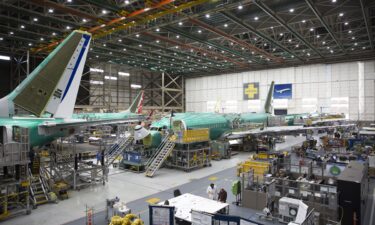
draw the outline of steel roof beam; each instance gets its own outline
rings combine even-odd
[[[312,50],[317,53],[320,57],[324,58],[324,56],[313,46],[307,41],[298,33],[293,29],[280,17],[272,10],[260,0],[253,0],[254,4],[256,5],[265,12],[276,21],[283,26],[291,33],[302,42]]]
[[[178,34],[183,36],[189,39],[191,39],[198,42],[212,46],[223,51],[225,51],[243,58],[250,60],[259,64],[264,64],[259,61],[244,55],[243,54],[231,49],[220,45],[206,40],[204,40],[188,33],[180,29],[169,27],[171,26],[167,26],[162,28],[171,32]]]
[[[295,53],[285,47],[281,44],[271,38],[259,31],[258,31],[253,27],[229,12],[221,12],[221,14],[237,24],[247,29],[253,33],[268,41],[286,52],[287,52],[292,55],[296,58],[302,61],[304,61],[304,59],[300,57]]]
[[[346,50],[341,43],[341,41],[340,43],[330,27],[323,18],[319,11],[316,8],[311,1],[312,0],[305,0],[306,3],[309,7],[311,11],[315,14],[318,19],[328,32],[329,34],[339,47],[345,54],[346,52]]]
[[[119,7],[115,5],[109,4],[107,3],[109,2],[105,2],[98,0],[80,0],[85,2],[96,6],[99,7],[106,9],[107,9],[113,12],[117,12],[117,13],[121,11],[122,9]]]
[[[163,36],[157,35],[147,32],[145,32],[141,33],[157,39],[163,40],[163,41],[171,43],[179,46],[186,49],[193,49],[197,51],[198,52],[202,52],[215,57],[223,59],[238,65],[242,67],[249,67],[249,65],[241,62],[239,62],[230,58],[214,52],[208,51],[204,49],[203,49],[176,41]]]
[[[234,42],[243,47],[247,48],[252,51],[254,51],[271,59],[279,63],[284,61],[284,60],[269,53],[264,50],[257,47],[249,43],[238,38],[232,36],[224,32],[219,29],[209,25],[199,20],[191,18],[189,18],[189,21],[192,23],[202,27],[227,39]]]
[[[367,33],[370,43],[371,50],[372,49],[374,49],[373,40],[372,32],[370,30],[369,23],[368,25],[368,20],[365,8],[363,1],[364,0],[359,0],[361,6],[361,10],[363,15],[364,20]]]
[[[51,7],[57,10],[75,15],[80,17],[90,19],[94,21],[101,20],[101,18],[88,13],[83,12],[79,10],[74,9],[69,7],[64,6],[66,5],[61,4],[46,0],[29,0],[35,4],[42,6],[46,6]]]

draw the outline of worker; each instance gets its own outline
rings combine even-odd
[[[35,156],[35,152],[33,148],[31,146],[29,153],[29,158],[30,160],[29,167],[31,171],[33,167],[33,164]]]
[[[221,188],[218,194],[218,201],[223,202],[221,203],[226,203],[227,197],[227,193],[224,188]]]
[[[216,200],[217,191],[216,186],[212,183],[207,187],[207,191],[206,191],[208,195],[208,198],[214,200]]]
[[[169,201],[167,200],[165,200],[164,205],[169,206]]]
[[[96,161],[97,166],[101,161],[102,155],[101,157],[101,153],[99,150],[96,155],[97,163]]]

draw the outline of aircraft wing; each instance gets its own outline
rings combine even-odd
[[[94,120],[76,119],[67,120],[61,121],[47,121],[40,125],[39,124],[38,130],[39,134],[48,135],[55,133],[58,131],[77,129],[84,127],[90,126],[107,125],[119,124],[126,123],[137,123],[144,120],[145,119],[143,115],[138,115],[140,116],[135,117],[120,119],[103,119],[99,120],[99,119]]]
[[[321,126],[306,127],[302,126],[286,126],[270,127],[253,129],[244,131],[236,132],[229,133],[225,135],[225,138],[230,139],[236,139],[241,138],[248,135],[289,135],[305,133],[308,130],[329,130],[340,127],[353,128],[357,126],[354,124],[343,124],[343,125]]]

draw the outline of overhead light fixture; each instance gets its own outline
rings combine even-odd
[[[138,34],[136,34],[137,39],[140,35]]]
[[[357,43],[353,44],[356,46],[359,44]]]
[[[259,20],[259,17],[255,16],[257,17],[254,17],[255,22],[256,21]]]
[[[86,23],[88,21],[84,18],[83,17],[82,22]]]
[[[278,34],[281,36],[283,36],[283,33]]]
[[[181,26],[184,24],[181,22],[179,22],[178,25]]]
[[[344,25],[348,25],[350,23],[346,22],[345,21]]]
[[[67,0],[68,3],[71,3],[73,1],[71,0]]]
[[[323,45],[327,43],[325,42],[324,40],[322,43]]]
[[[66,29],[69,30],[72,28],[70,26],[66,26]]]
[[[350,29],[348,32],[349,34],[353,32],[351,31]]]
[[[103,81],[91,80],[90,79],[90,84],[104,85],[103,84],[105,83]]]
[[[108,80],[117,80],[117,77],[111,76],[105,76],[104,78]]]
[[[156,32],[159,32],[161,30],[158,28],[156,28]]]
[[[38,18],[33,18],[33,21],[36,22],[38,21]]]
[[[112,55],[112,52],[109,52],[110,55]]]
[[[300,46],[297,44],[296,47],[297,48]]]
[[[102,73],[105,71],[103,69],[95,68],[90,68],[90,72],[95,72]],[[97,57],[98,59],[98,54]]]
[[[54,31],[52,34],[52,36],[56,36],[57,35]]]
[[[53,13],[54,11],[55,10],[51,8],[49,9],[48,10],[49,13]]]
[[[122,42],[122,39],[118,39],[118,42]]]
[[[28,43],[28,46],[32,46],[32,43]]]
[[[20,26],[21,29],[25,29],[25,26],[23,25]]]
[[[144,9],[145,12],[149,11],[151,8],[148,7]]]
[[[198,33],[202,33],[202,31],[200,30],[198,30]]]
[[[126,0],[125,3],[127,6],[130,2],[128,0]]]
[[[161,41],[157,40],[156,39],[156,43],[159,43]]]
[[[11,35],[13,35],[15,33],[11,31],[11,32],[8,33]]]
[[[225,22],[224,27],[228,27],[228,23],[227,25]]]
[[[1,55],[0,56],[0,60],[4,60],[9,61],[10,59],[10,57],[9,56]]]
[[[292,39],[288,39],[288,42],[292,42]]]
[[[367,48],[365,46],[361,48],[364,50]]]
[[[310,28],[311,33],[313,30],[314,32],[314,28]]]
[[[3,37],[0,37],[0,41],[3,41],[4,40]]]
[[[292,13],[294,12],[294,8],[289,9],[289,12]]]
[[[341,18],[344,14],[345,13],[339,13],[339,15]]]
[[[302,20],[302,23],[306,23],[306,20]]]
[[[124,48],[123,47],[123,51],[126,51],[128,49]]]
[[[177,40],[179,38],[181,37],[178,35],[176,35]]]
[[[210,18],[210,14],[206,14],[205,16],[206,18]]]
[[[39,39],[42,41],[44,41],[44,38],[42,37]]]
[[[337,0],[332,0],[332,3],[336,3]]]
[[[320,38],[320,35],[315,36],[318,38]]]
[[[107,14],[108,12],[107,11],[103,9],[102,12],[102,14]]]
[[[350,39],[354,40],[356,38],[354,36]]]
[[[104,42],[103,47],[106,47],[106,44]]]
[[[242,4],[241,6],[240,4],[238,7],[239,10],[242,10],[243,8]]]
[[[142,44],[139,44],[139,47],[142,47]]]
[[[131,88],[135,89],[139,89],[143,87],[142,86],[137,84],[131,84]]]
[[[330,50],[330,53],[334,53],[334,51],[332,50]]]

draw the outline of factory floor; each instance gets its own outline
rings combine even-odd
[[[146,201],[153,198],[157,198],[162,201],[173,197],[173,190],[180,189],[182,193],[190,193],[206,197],[206,189],[209,183],[214,182],[219,188],[224,187],[228,192],[228,202],[234,201],[234,197],[230,192],[230,188],[232,181],[236,179],[235,167],[237,163],[247,159],[251,153],[241,153],[228,160],[213,161],[212,166],[187,173],[182,171],[171,169],[162,169],[157,172],[155,178],[148,178],[141,174],[124,171],[116,168],[111,170],[108,183],[104,186],[100,184],[86,188],[80,191],[69,191],[69,199],[61,201],[57,204],[48,204],[40,206],[29,215],[21,215],[5,222],[9,224],[22,225],[46,224],[50,225],[57,224],[85,224],[85,206],[94,207],[94,225],[107,224],[104,217],[105,204],[105,200],[113,198],[117,196],[131,208],[133,213],[140,214],[142,219],[148,224],[148,204]],[[237,215],[254,220],[257,220],[256,212],[246,208],[236,207],[233,203],[230,207],[230,214]],[[277,144],[277,150],[290,148],[290,146],[301,143],[306,137],[288,137],[285,143]],[[367,210],[371,214],[373,214],[374,201],[372,201],[374,192],[374,184],[372,184],[371,198],[368,204]],[[268,222],[261,221],[264,225]]]

